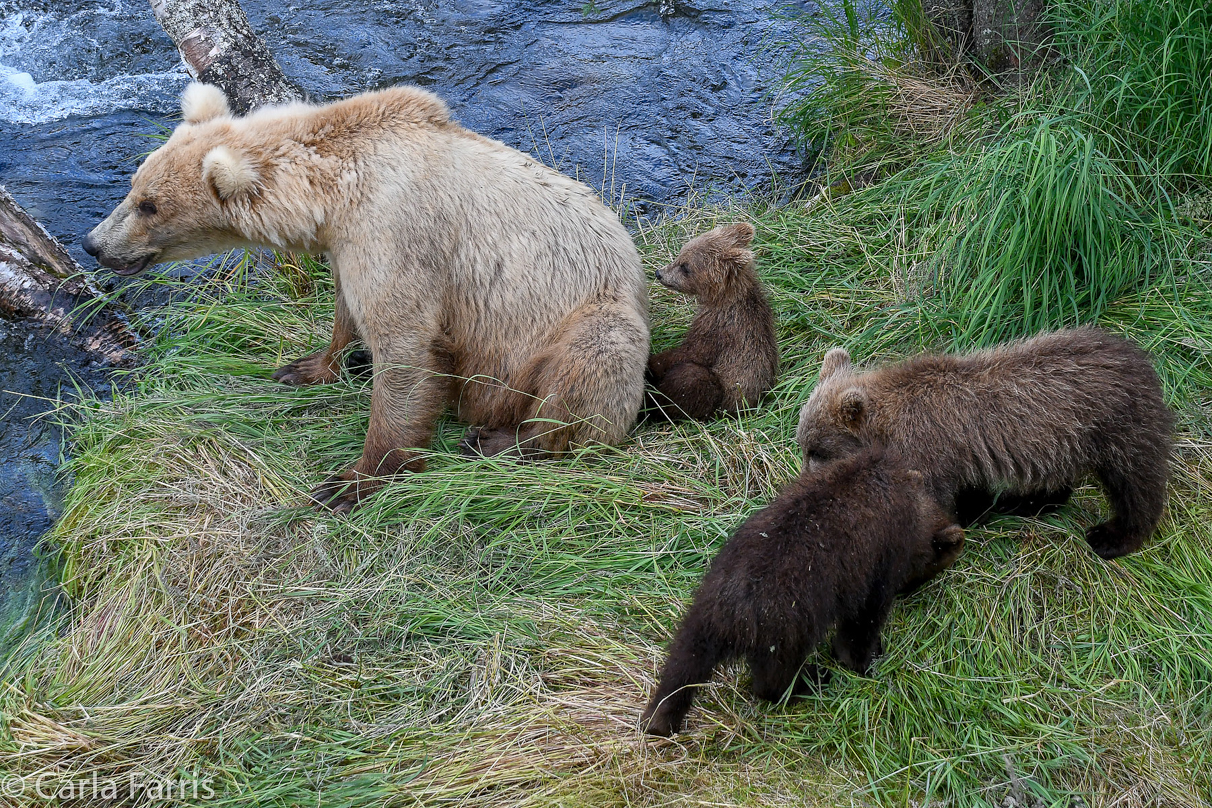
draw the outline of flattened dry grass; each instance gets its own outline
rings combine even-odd
[[[198,293],[159,312],[163,326],[147,350],[149,363],[114,400],[82,404],[67,512],[55,531],[70,606],[58,625],[32,638],[9,659],[0,696],[0,771],[60,786],[92,777],[207,778],[215,797],[178,800],[209,805],[832,805],[843,804],[1068,805],[1075,794],[1091,805],[1203,805],[1212,786],[1212,428],[1209,264],[1185,263],[1181,291],[1152,287],[1111,300],[1101,320],[1155,351],[1170,399],[1184,414],[1171,503],[1161,531],[1143,552],[1109,564],[1091,555],[1080,535],[1106,508],[1092,485],[1061,513],[1037,520],[1003,519],[970,532],[969,548],[954,569],[898,605],[885,632],[887,651],[868,680],[840,672],[820,693],[777,707],[750,698],[743,665],[723,670],[692,712],[687,732],[670,742],[642,737],[635,728],[667,641],[710,558],[732,529],[799,469],[793,438],[796,415],[826,348],[843,343],[865,361],[950,345],[955,324],[908,282],[926,249],[900,212],[873,190],[792,208],[705,212],[639,232],[651,267],[667,260],[689,233],[748,214],[758,227],[760,268],[779,316],[785,373],[761,410],[703,425],[641,425],[626,444],[543,465],[455,457],[463,425],[443,421],[426,472],[395,482],[350,519],[333,519],[302,506],[306,490],[359,452],[370,399],[365,381],[347,376],[332,386],[292,390],[267,379],[273,367],[323,344],[331,312],[331,285],[321,268],[295,259],[286,275],[230,265]],[[676,340],[692,313],[687,302],[653,286],[655,344]],[[45,804],[27,791],[13,805]]]

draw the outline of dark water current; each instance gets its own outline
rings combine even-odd
[[[771,90],[780,75],[777,43],[794,39],[793,15],[813,10],[813,3],[710,0],[643,2],[545,2],[541,0],[456,0],[452,2],[327,0],[287,3],[245,0],[242,5],[287,73],[317,98],[337,97],[396,83],[422,84],[446,98],[460,122],[555,165],[646,214],[686,202],[688,190],[729,195],[769,185],[773,176],[786,187],[803,178],[803,162],[770,122]],[[123,196],[140,154],[155,146],[148,135],[171,123],[179,93],[188,81],[171,42],[154,21],[148,0],[0,0],[0,182],[87,267],[95,266],[79,248],[79,239]],[[104,393],[108,375],[57,338],[18,322],[0,321],[0,412],[5,413],[0,438],[0,647],[6,612],[22,606],[36,574],[30,547],[52,522],[62,482],[54,482],[63,436],[47,419],[34,420],[70,377]]]

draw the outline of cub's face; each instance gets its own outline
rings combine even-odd
[[[162,147],[151,153],[133,176],[130,193],[111,213],[84,238],[82,247],[101,264],[124,276],[134,276],[155,263],[190,259],[240,246],[241,240],[225,226],[225,217],[216,176],[214,153],[225,147],[215,145],[223,139],[228,120],[226,101],[216,88],[192,84],[182,101],[185,120]],[[198,94],[204,96],[199,107]]]
[[[754,235],[754,228],[745,222],[716,228],[691,240],[669,265],[657,271],[655,277],[661,284],[675,291],[699,297],[712,297],[727,286],[739,270],[747,265],[752,259],[752,253],[747,249]]]
[[[915,533],[918,537],[911,551],[909,577],[901,591],[907,593],[912,591],[951,566],[961,554],[964,543],[963,529],[944,510],[936,498],[926,488],[924,475],[916,470],[908,470],[902,483],[905,490],[911,492],[916,505]]]
[[[823,464],[854,454],[870,444],[864,429],[869,411],[869,403],[865,392],[855,384],[848,353],[842,349],[833,349],[827,353],[816,385],[806,404],[802,407],[796,434],[797,442],[802,451],[806,468],[811,472],[819,471]]]

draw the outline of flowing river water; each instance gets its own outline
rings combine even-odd
[[[286,72],[318,100],[399,83],[421,84],[443,96],[463,125],[522,149],[598,188],[610,202],[627,204],[644,216],[686,203],[688,196],[739,194],[776,183],[789,188],[803,178],[804,162],[771,122],[782,44],[796,38],[795,15],[814,12],[815,3],[708,0],[641,2],[551,2],[547,0],[407,0],[366,3],[356,0],[243,1],[243,8]],[[149,136],[172,124],[178,97],[188,78],[169,39],[155,22],[147,0],[0,0],[0,183],[89,269],[97,267],[79,248],[79,239],[123,197],[140,155],[156,145]],[[52,525],[65,482],[56,472],[63,455],[63,435],[49,412],[78,385],[106,394],[109,374],[55,335],[0,318],[0,540],[0,645],[38,600],[46,574],[32,553],[36,540]],[[97,281],[112,285],[114,278],[99,270]]]

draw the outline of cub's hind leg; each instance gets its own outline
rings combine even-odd
[[[650,397],[650,409],[656,410],[670,420],[690,419],[703,420],[709,419],[720,407],[724,399],[724,388],[716,375],[711,369],[692,362],[681,362],[670,367],[658,382],[654,383],[655,391]]]
[[[1156,528],[1160,520],[1165,505],[1168,468],[1163,462],[1141,468],[1127,469],[1117,466],[1110,466],[1099,469],[1097,475],[1104,486],[1114,514],[1112,518],[1087,530],[1087,541],[1096,554],[1105,559],[1112,559],[1138,550]]]

